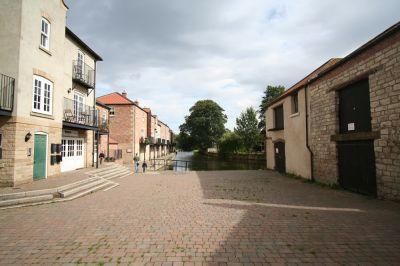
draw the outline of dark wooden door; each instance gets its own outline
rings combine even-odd
[[[373,140],[359,140],[355,139],[351,141],[339,142],[338,147],[339,171],[339,181],[342,186],[347,189],[364,194],[372,195],[376,195],[376,179],[375,164],[374,145]],[[344,89],[339,92],[339,116],[340,134],[367,132],[371,132],[371,121],[370,100],[368,79],[353,84]]]
[[[368,80],[362,80],[344,89],[339,92],[339,111],[340,129],[340,133],[344,133],[365,132],[371,131],[371,122],[370,101]]]
[[[366,140],[362,141],[355,141],[341,142],[338,144],[339,168],[340,182],[341,186],[352,191],[364,194],[375,196],[376,194],[376,182],[374,150],[373,140]]]
[[[285,159],[285,143],[281,141],[279,141],[274,143],[275,161],[275,170],[276,170],[281,173],[285,173],[286,172]]]

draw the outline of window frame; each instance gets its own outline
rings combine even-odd
[[[110,107],[109,114],[110,118],[112,116],[115,116],[115,108],[114,107]]]
[[[283,130],[284,128],[284,111],[283,104],[282,104],[278,106],[273,108],[274,114],[274,129],[277,130]],[[278,118],[278,110],[280,109],[282,110],[281,115],[282,126],[277,123],[279,119]]]
[[[41,19],[40,37],[40,47],[48,51],[50,50],[50,39],[51,25],[50,21],[43,17]],[[47,32],[43,31],[43,23],[47,24]],[[42,36],[44,36],[46,41],[44,45],[43,46],[42,40],[43,40]]]
[[[41,76],[35,75],[33,75],[32,99],[32,112],[37,113],[39,113],[48,115],[52,115],[53,113],[53,93],[54,89],[53,86],[53,82]],[[37,84],[40,84],[39,89],[39,94],[36,93]],[[48,89],[48,97],[46,94],[46,86]],[[38,103],[39,107],[39,108],[35,107],[35,103]],[[47,104],[48,110],[48,112],[45,107]],[[35,99],[36,94],[37,95],[39,96]],[[46,99],[48,99],[48,102],[46,102]],[[36,99],[39,98],[38,100]]]
[[[299,112],[299,103],[298,92],[296,92],[291,95],[291,114],[298,114]]]

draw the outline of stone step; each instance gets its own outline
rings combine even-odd
[[[96,169],[86,172],[87,174],[92,175],[106,171],[120,167],[116,164],[112,164],[112,165]]]
[[[85,190],[80,190],[79,193],[72,194],[72,196],[70,195],[71,196],[67,198],[65,198],[70,200],[85,196],[86,195],[93,193],[101,189],[118,185],[119,184],[113,184],[115,183],[108,182],[105,180],[103,180],[104,182],[97,185],[89,188]]]
[[[79,193],[86,190],[104,183],[108,183],[106,180],[102,179],[96,179],[91,182],[69,189],[61,191],[58,192],[60,197],[63,198],[65,198],[71,196],[71,195]]]
[[[117,169],[113,171],[108,172],[104,174],[98,175],[96,176],[107,179],[109,176],[113,176],[113,175],[121,173],[121,174],[130,173],[130,171],[126,169],[122,168],[121,169]]]
[[[110,173],[109,175],[101,177],[108,180],[111,179],[124,176],[129,175],[132,173],[129,171],[123,170],[125,171],[121,171],[114,173]]]
[[[43,195],[28,197],[18,198],[14,199],[4,200],[0,201],[0,207],[4,207],[9,206],[23,204],[35,203],[39,202],[52,200],[54,198],[53,194],[45,194],[47,195]]]
[[[109,168],[103,171],[99,172],[92,173],[89,175],[96,176],[103,176],[109,173],[116,171],[118,171],[124,168],[125,167],[118,166],[120,167],[115,167]]]
[[[47,189],[30,191],[14,193],[4,194],[0,194],[0,201],[7,200],[15,199],[19,199],[27,197],[32,197],[51,194],[57,192],[57,188],[50,188],[52,189]]]
[[[95,176],[93,177],[92,177],[82,180],[69,184],[59,187],[56,190],[56,192],[64,191],[77,187],[81,186],[99,179],[99,178]]]

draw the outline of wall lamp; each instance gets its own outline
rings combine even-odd
[[[31,138],[32,135],[29,131],[25,136],[25,142],[29,141],[30,137]]]

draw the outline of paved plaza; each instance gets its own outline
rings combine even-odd
[[[108,191],[101,191],[69,202],[0,210],[0,264],[79,264],[184,265],[255,265],[312,263],[317,264],[369,264],[394,265],[400,263],[400,204],[373,199],[341,190],[335,190],[281,176],[273,171],[221,171],[176,173],[170,172],[134,175],[115,180],[121,185]]]

